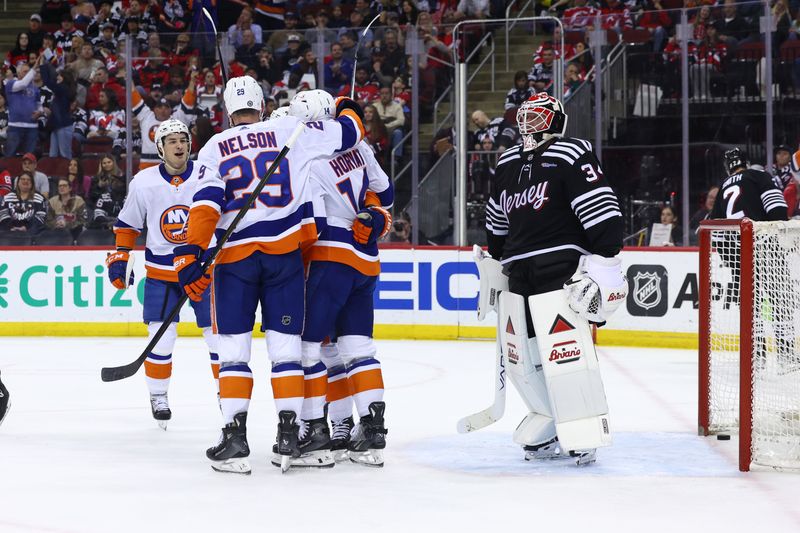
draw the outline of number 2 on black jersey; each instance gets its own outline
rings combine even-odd
[[[738,206],[737,204],[741,193],[741,189],[739,185],[732,185],[724,191],[723,196],[725,203],[726,219],[740,219],[744,217],[744,212],[741,210],[736,210]]]

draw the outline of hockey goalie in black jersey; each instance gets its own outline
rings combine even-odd
[[[623,220],[616,194],[612,190],[588,141],[563,136],[568,119],[559,100],[539,93],[520,105],[516,119],[524,144],[506,150],[497,161],[494,191],[487,205],[488,256],[475,253],[481,277],[479,317],[484,315],[489,304],[498,311],[498,358],[530,411],[514,433],[514,441],[523,446],[526,460],[577,457],[578,465],[594,462],[596,448],[610,444],[608,410],[589,323],[602,324],[627,297],[627,284],[618,255],[622,247]],[[471,431],[487,424],[467,418],[458,430]]]

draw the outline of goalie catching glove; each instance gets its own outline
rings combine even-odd
[[[124,291],[127,287],[124,280],[128,269],[128,263],[130,259],[129,250],[123,249],[118,249],[117,251],[108,253],[106,260],[109,280],[116,289]],[[133,285],[134,281],[134,275],[131,271],[127,285]]]
[[[364,245],[371,245],[386,234],[391,226],[392,222],[392,218],[389,212],[385,209],[378,206],[371,206],[358,212],[352,226],[354,240],[358,243]]]
[[[603,324],[626,299],[628,290],[627,280],[622,271],[621,260],[617,257],[608,258],[597,255],[581,256],[577,270],[564,286],[570,308],[580,316],[593,323]]]
[[[179,282],[190,299],[196,302],[201,301],[203,294],[211,283],[211,276],[203,272],[200,260],[204,254],[204,250],[200,246],[189,244],[176,247],[174,250],[174,256],[173,265],[178,274]]]

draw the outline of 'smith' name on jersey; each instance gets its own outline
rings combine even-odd
[[[588,141],[574,138],[560,138],[545,143],[535,150],[524,152],[520,146],[509,149],[500,156],[496,169],[494,192],[487,203],[486,222],[490,253],[504,264],[537,256],[537,265],[544,266],[559,263],[576,263],[580,255],[594,253],[608,257],[618,254],[622,244],[623,221],[617,198],[607,181]]]
[[[747,169],[731,175],[724,179],[710,214],[709,219],[740,219],[746,217],[757,221],[786,220],[788,216],[788,207],[781,191],[776,185],[770,175],[765,172],[754,169]]]

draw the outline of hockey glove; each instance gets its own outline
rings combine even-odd
[[[115,252],[111,252],[107,254],[106,263],[109,280],[114,287],[119,290],[125,290],[127,287],[124,281],[130,258],[129,254],[129,250],[120,249]],[[133,285],[134,281],[134,275],[132,271],[128,281],[128,285]]]
[[[181,245],[174,249],[174,254],[173,265],[178,274],[180,284],[190,299],[196,302],[201,301],[203,293],[206,291],[211,282],[211,275],[203,273],[200,260],[204,252],[198,245]]]
[[[604,323],[625,300],[627,296],[628,288],[627,280],[621,270],[621,262],[618,257],[608,258],[597,255],[581,256],[578,268],[571,278],[564,285],[569,306],[576,313],[590,322],[600,324]]]
[[[346,110],[352,110],[358,117],[363,124],[365,119],[363,110],[360,104],[353,100],[347,97],[339,97],[335,100],[336,108],[335,117],[337,118]]]
[[[373,206],[359,211],[353,223],[352,227],[354,240],[358,243],[364,245],[371,245],[388,232],[392,222],[392,218],[389,212],[381,207]]]

